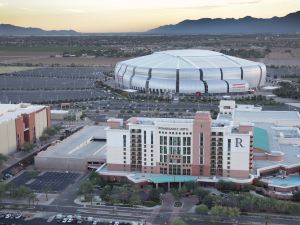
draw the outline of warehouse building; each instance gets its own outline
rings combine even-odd
[[[213,94],[236,93],[247,93],[253,89],[259,88],[265,85],[266,79],[266,67],[264,64],[230,56],[217,52],[205,50],[187,49],[185,50],[173,50],[158,52],[148,55],[120,62],[116,65],[115,72],[115,76],[116,86],[125,89],[131,89],[150,94],[164,94],[168,93],[173,94]]]
[[[20,149],[25,142],[31,143],[35,143],[38,138],[42,135],[44,129],[51,126],[51,118],[50,111],[49,107],[40,105],[34,105],[22,103],[20,104],[0,104],[0,144],[0,153],[6,155]]]

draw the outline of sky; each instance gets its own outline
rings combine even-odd
[[[162,25],[175,24],[186,19],[215,18],[239,18],[249,16],[264,18],[269,18],[275,16],[284,16],[290,12],[300,11],[300,0],[0,0],[0,23],[6,23],[21,26],[30,27],[39,27],[47,30],[58,29],[71,29],[82,32],[139,32],[148,30]]]

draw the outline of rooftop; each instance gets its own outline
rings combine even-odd
[[[240,111],[236,110],[233,114],[233,120],[239,122],[255,122],[258,120],[262,121],[263,120],[286,120],[284,121],[299,120],[300,122],[300,117],[298,112],[294,111]]]
[[[300,163],[300,148],[298,145],[288,144],[281,144],[278,142],[278,138],[276,134],[279,127],[273,126],[272,124],[262,123],[257,123],[255,124],[256,128],[260,128],[260,131],[264,137],[268,139],[269,144],[269,148],[270,149],[266,150],[266,153],[272,152],[277,154],[282,152],[283,156],[283,160],[278,162],[279,161],[263,160],[255,160],[254,163],[254,168],[257,169],[272,166],[282,165],[289,166],[295,165]],[[259,139],[261,138],[260,136]]]
[[[254,131],[253,140],[253,146],[256,148],[263,150],[268,151],[270,150],[269,143],[269,137],[267,131],[267,130],[258,127],[254,127],[253,133]]]
[[[23,103],[19,104],[0,104],[0,123],[16,119],[19,116],[23,114],[29,114],[33,112],[38,111],[44,108],[46,106],[40,105],[34,105]]]
[[[156,52],[152,54],[127,60],[120,63],[130,66],[142,68],[163,69],[190,69],[197,70],[200,68],[206,69],[233,68],[239,68],[242,66],[252,66],[263,65],[259,63],[239,58],[230,56],[217,52],[207,50],[193,49],[185,49],[183,50],[172,50],[166,51]]]
[[[57,158],[55,157],[64,158],[94,158],[92,157],[101,158],[106,158],[106,144],[105,140],[106,138],[104,129],[106,128],[102,126],[86,126],[81,130],[53,146],[51,146],[45,151],[40,152],[37,157],[50,157]]]

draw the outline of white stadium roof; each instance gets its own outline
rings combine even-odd
[[[191,94],[199,92],[208,94],[240,92],[246,92],[251,88],[257,88],[263,86],[266,80],[266,68],[264,64],[226,55],[221,53],[207,50],[187,49],[189,50],[173,50],[158,52],[145,56],[135,58],[120,62],[116,65],[115,72],[115,79],[117,86],[126,89],[134,89],[142,92],[158,94],[167,93],[176,93]]]
[[[140,57],[124,61],[122,63],[132,66],[147,67],[163,69],[168,69],[191,68],[195,69],[204,68],[219,68],[232,67],[251,66],[255,65],[260,64],[255,62],[230,56],[217,52],[206,50],[201,50],[192,49],[188,50],[173,50],[157,52],[150,55]]]

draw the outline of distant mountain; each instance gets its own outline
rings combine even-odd
[[[79,35],[81,34],[73,30],[53,30],[47,31],[39,28],[25,27],[16,26],[9,24],[0,24],[0,36],[53,36],[58,35],[56,36],[73,35]]]
[[[283,17],[273,17],[269,19],[265,19],[255,18],[248,16],[243,18],[237,19],[232,18],[224,19],[219,18],[215,19],[206,18],[197,20],[185,20],[175,25],[167,25],[156,28],[148,31],[147,33],[158,34],[243,34],[266,33],[293,33],[300,32],[300,11],[293,13],[289,14]]]

